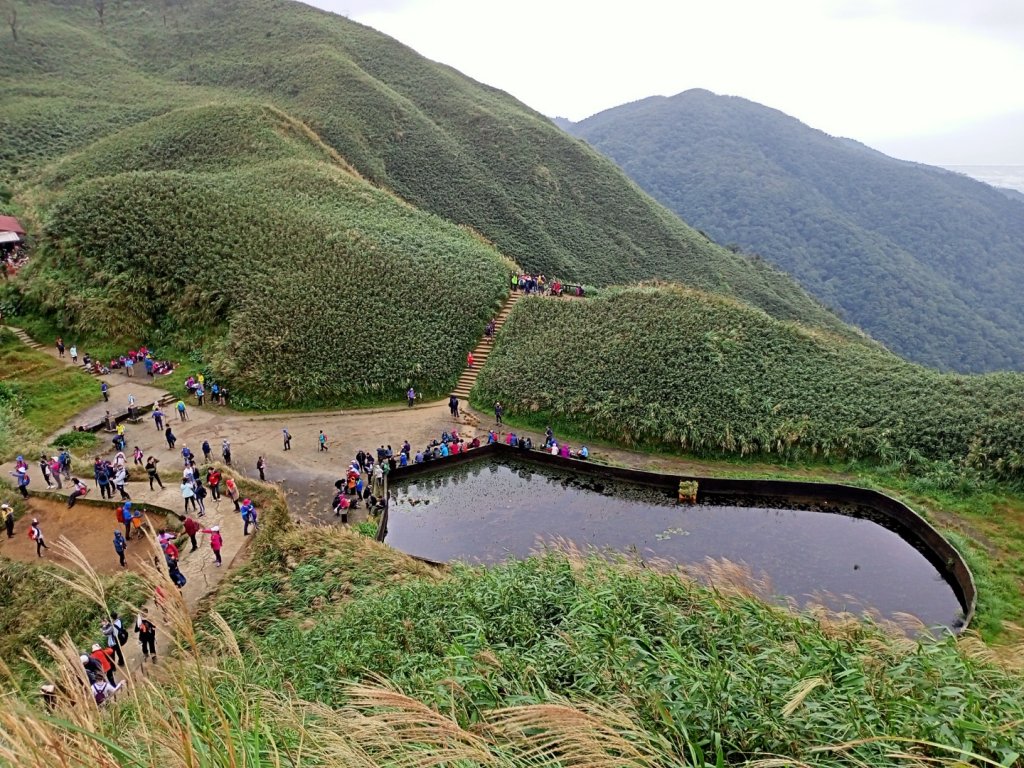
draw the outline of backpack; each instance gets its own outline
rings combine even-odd
[[[107,697],[106,694],[106,690],[109,684],[104,680],[93,683],[91,686],[95,701],[97,705],[103,705]]]
[[[152,622],[147,619],[143,619],[140,623],[141,624],[136,626],[136,631],[142,634],[154,634],[156,630],[155,626]]]
[[[129,636],[127,631],[122,624],[119,626],[117,626],[117,639],[119,644],[124,645],[128,640]]]

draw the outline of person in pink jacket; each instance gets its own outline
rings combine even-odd
[[[211,548],[214,553],[216,561],[215,565],[219,567],[222,563],[221,552],[223,541],[219,526],[214,526],[209,529],[203,529],[199,532],[205,534],[210,534],[210,538]]]

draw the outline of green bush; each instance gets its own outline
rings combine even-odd
[[[1024,477],[1024,374],[946,375],[906,362],[878,347],[855,343],[772,319],[738,303],[681,288],[629,288],[587,301],[524,300],[519,303],[503,329],[476,386],[473,400],[485,406],[501,399],[508,414],[539,423],[549,419],[578,433],[628,444],[706,453],[777,454],[786,457],[867,458],[908,466],[920,461],[952,461],[998,477]]]

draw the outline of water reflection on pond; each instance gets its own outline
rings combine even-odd
[[[563,538],[581,547],[596,547],[688,564],[700,564],[710,557],[745,564],[756,578],[767,580],[773,594],[795,599],[799,604],[821,601],[833,609],[860,613],[871,608],[886,619],[910,613],[929,626],[953,626],[963,615],[954,591],[926,557],[891,528],[887,520],[868,508],[780,501],[771,499],[721,501],[680,506],[673,495],[660,490],[522,462],[487,460],[472,462],[395,484],[387,541],[393,547],[428,560],[494,563],[511,556],[525,557],[543,543]]]

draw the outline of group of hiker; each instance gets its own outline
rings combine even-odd
[[[79,658],[84,678],[96,704],[102,706],[108,703],[126,684],[126,680],[117,681],[118,668],[126,665],[123,650],[129,640],[130,635],[124,621],[115,611],[107,618],[102,620],[99,626],[99,633],[103,636],[100,641],[92,644],[89,652],[83,651]],[[147,607],[142,607],[133,625],[133,630],[140,644],[144,664],[148,661],[157,662],[156,639],[157,628],[151,617]],[[52,683],[41,687],[40,692],[47,706],[55,705],[59,696],[68,694]]]
[[[511,281],[511,287],[513,291],[518,290],[527,295],[534,294],[547,294],[555,296],[562,296],[565,290],[569,290],[571,295],[579,297],[584,297],[584,289],[582,285],[564,285],[560,279],[556,278],[549,280],[542,274],[513,274]]]

